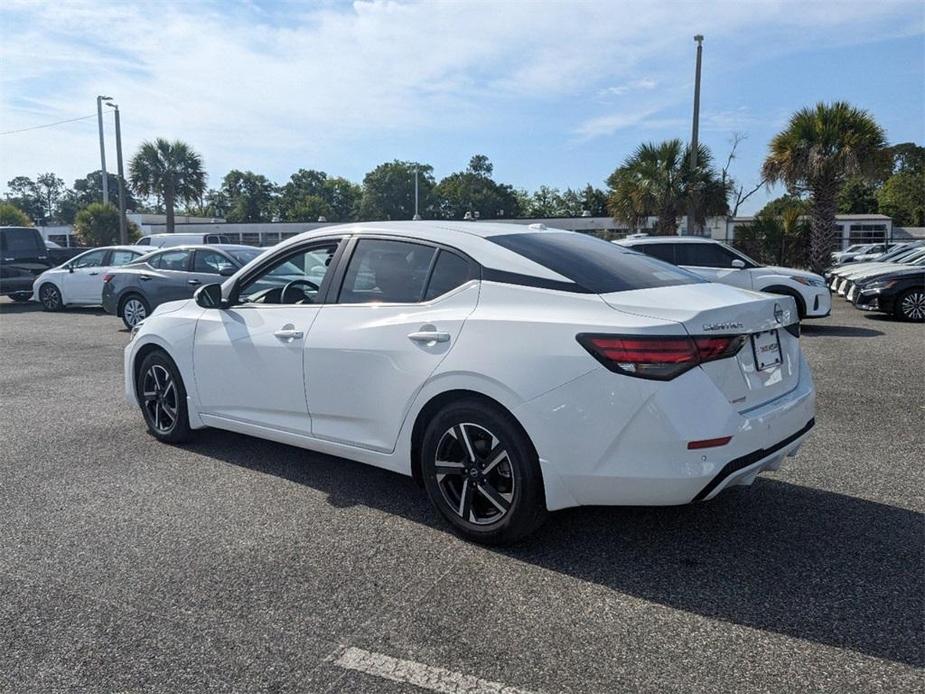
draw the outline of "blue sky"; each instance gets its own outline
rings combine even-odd
[[[731,173],[744,184],[754,184],[768,141],[795,109],[823,100],[846,100],[869,110],[883,125],[891,142],[925,142],[925,2],[648,2],[250,2],[42,3],[6,0],[0,14],[0,132],[94,113],[96,94],[113,95],[122,109],[124,148],[128,157],[142,140],[162,136],[187,140],[203,155],[213,187],[230,168],[251,169],[281,183],[298,168],[317,168],[358,181],[378,163],[396,158],[431,163],[438,178],[464,168],[471,154],[484,153],[493,160],[496,179],[523,188],[602,185],[605,178],[643,141],[690,136],[695,32],[705,34],[700,138],[724,161],[733,132],[745,135]],[[70,183],[100,165],[94,119],[0,137],[0,186],[14,176],[53,171]],[[778,191],[761,190],[742,209],[752,212]],[[111,121],[107,119],[108,165],[116,169]]]

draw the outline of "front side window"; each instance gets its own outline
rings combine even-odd
[[[719,244],[711,243],[682,243],[677,245],[676,256],[678,264],[684,266],[719,268],[732,268],[732,260],[739,258],[730,251]]]
[[[105,250],[86,253],[78,257],[71,261],[70,266],[74,269],[97,267],[101,266],[103,264],[106,254]]]
[[[177,250],[173,251],[167,251],[156,256],[148,261],[151,266],[162,270],[179,271],[186,271],[190,252],[186,250]]]
[[[414,303],[421,302],[436,248],[409,242],[374,239],[361,239],[357,243],[345,274],[338,302],[344,304],[371,303]]]
[[[322,285],[329,272],[332,260],[339,244],[339,240],[335,240],[300,250],[277,261],[241,286],[238,292],[238,302],[245,304],[281,304],[292,305],[317,303],[318,295]]]
[[[141,254],[132,251],[124,250],[114,250],[112,253],[111,258],[109,262],[110,266],[120,266],[131,263],[138,259]]]
[[[523,256],[574,282],[575,291],[606,293],[648,288],[702,283],[706,280],[690,272],[622,246],[594,237],[576,232],[536,232],[508,234],[487,237],[488,240]]]
[[[224,271],[226,272],[235,270],[236,267],[232,261],[220,253],[213,251],[198,250],[194,255],[193,272],[211,274],[220,274]]]

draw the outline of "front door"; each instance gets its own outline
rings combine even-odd
[[[457,254],[426,245],[395,240],[360,239],[351,255],[337,301],[322,307],[308,338],[305,377],[313,437],[384,451],[394,450],[400,428],[414,397],[454,345],[466,318],[476,307],[479,289],[473,264]]]
[[[204,310],[197,324],[194,346],[194,368],[199,408],[204,413],[301,434],[310,434],[311,426],[304,388],[303,359],[305,342],[319,313],[329,267],[339,242],[329,240],[304,247],[273,263],[239,288],[238,297],[230,308]]]
[[[730,250],[717,243],[684,242],[675,244],[676,263],[710,281],[751,289],[752,285],[752,277],[747,267],[737,268],[733,266],[733,261],[742,259]]]
[[[71,269],[64,277],[64,299],[66,303],[91,304],[97,304],[101,303],[102,281],[102,276],[106,268],[104,264],[109,251],[103,249],[82,254],[67,265]]]

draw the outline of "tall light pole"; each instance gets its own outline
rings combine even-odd
[[[693,37],[697,44],[696,59],[695,84],[693,111],[693,117],[690,159],[690,171],[688,217],[687,223],[688,233],[699,232],[698,225],[695,220],[695,197],[697,193],[693,185],[693,178],[697,169],[699,140],[699,121],[702,47],[703,35],[698,34]]]
[[[101,172],[103,199],[104,205],[109,203],[108,178],[106,168],[104,136],[102,109],[102,102],[111,102],[111,97],[105,96],[97,96],[98,125],[101,162]]]
[[[114,108],[114,116],[116,139],[117,158],[118,184],[119,215],[120,235],[120,243],[125,246],[128,242],[127,227],[127,223],[125,211],[124,176],[123,161],[121,139],[120,114],[118,105],[108,101],[107,106]]]
[[[418,173],[418,169],[416,166],[414,180],[415,184],[414,195],[414,214],[412,219],[416,221],[421,220],[421,217],[419,213],[419,190]]]

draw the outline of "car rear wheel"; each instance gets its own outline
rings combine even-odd
[[[925,321],[925,289],[919,288],[913,288],[902,294],[896,304],[896,311],[899,317],[909,321],[920,322]]]
[[[56,286],[47,282],[41,286],[39,293],[39,298],[44,310],[51,312],[59,310],[64,306],[60,292]]]
[[[30,301],[32,296],[32,292],[18,292],[10,295],[10,298],[15,302],[20,303],[24,303]]]
[[[433,505],[463,537],[486,544],[506,544],[522,539],[538,528],[547,516],[542,478],[536,454],[527,436],[509,414],[498,406],[476,400],[451,402],[428,423],[421,447],[421,468],[426,490]]]
[[[146,318],[150,310],[146,301],[139,295],[135,294],[131,294],[123,300],[119,312],[125,326],[130,329]]]
[[[146,355],[139,369],[136,384],[136,394],[149,432],[159,440],[171,443],[180,443],[189,439],[191,431],[189,425],[186,402],[186,391],[181,377],[173,361],[163,352],[158,350]]]

